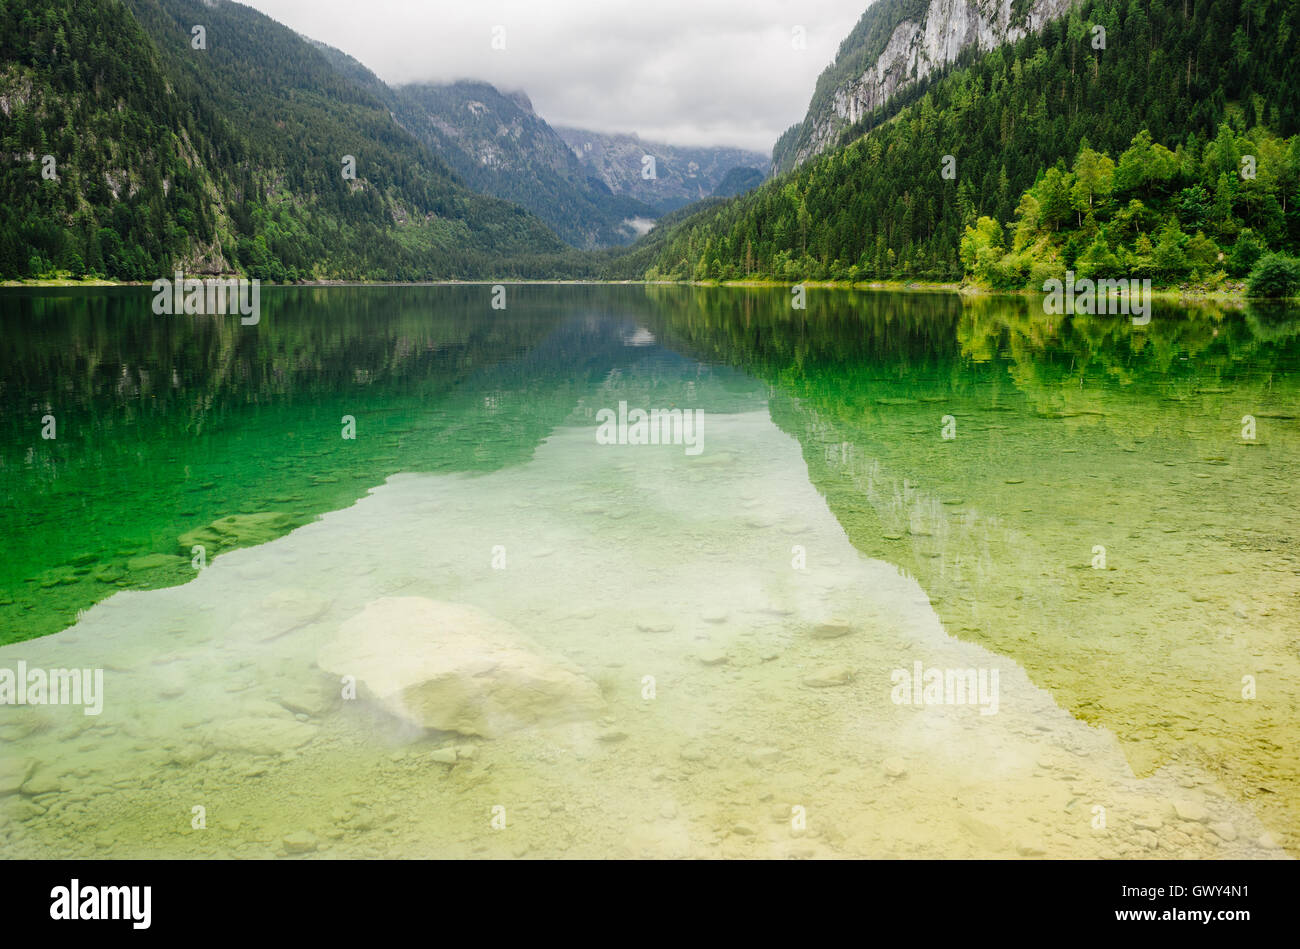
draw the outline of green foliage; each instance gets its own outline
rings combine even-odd
[[[1294,82],[1300,4],[1257,0],[1247,10],[1212,0],[1083,0],[1069,16],[992,53],[967,52],[951,69],[905,92],[846,131],[849,143],[731,200],[714,199],[664,217],[647,237],[625,250],[577,253],[517,204],[472,193],[466,183],[532,207],[576,244],[600,243],[633,206],[610,201],[570,175],[475,178],[440,159],[432,123],[404,107],[374,75],[244,6],[186,0],[0,0],[0,151],[11,158],[0,164],[0,277],[79,275],[146,281],[173,270],[236,271],[270,280],[492,277],[872,279],[976,279],[998,287],[1025,286],[1070,267],[1170,281],[1245,276],[1267,252],[1300,253],[1300,83]],[[926,5],[920,0],[881,0],[868,9],[817,90],[820,97],[876,56],[898,23]],[[1107,50],[1092,50],[1085,27],[1097,22],[1114,38]],[[207,25],[208,50],[190,48],[190,24]],[[584,230],[577,220],[600,206],[602,233]],[[796,150],[803,134],[798,126],[783,135],[777,151]],[[44,155],[57,159],[58,181],[40,176]],[[355,181],[339,173],[344,154],[358,159]],[[948,154],[956,158],[957,180],[941,175]]]
[[[762,184],[766,177],[758,168],[739,166],[729,170],[713,191],[713,195],[717,197],[729,197],[744,193]]]
[[[1079,276],[1085,278],[1095,278],[1099,276],[1108,276],[1117,272],[1120,265],[1116,256],[1112,251],[1101,234],[1099,233],[1092,243],[1077,259],[1075,263],[1075,268]]]
[[[0,211],[0,277],[44,277],[63,271],[141,280],[162,273],[178,245],[212,242],[216,226],[211,203],[203,198],[213,181],[203,168],[193,168],[186,138],[192,126],[187,108],[167,93],[167,82],[158,54],[131,15],[115,0],[40,1],[0,4],[0,94],[10,105],[0,115],[0,188],[6,196]],[[187,237],[176,237],[181,220],[190,222]]]
[[[740,275],[791,280],[814,278],[856,266],[862,279],[960,279],[971,264],[962,249],[969,227],[984,216],[1007,227],[1002,259],[979,264],[976,278],[997,285],[1074,265],[1110,266],[1112,256],[1123,272],[1171,281],[1228,270],[1234,240],[1245,227],[1264,248],[1300,252],[1300,85],[1292,80],[1300,38],[1300,4],[1260,0],[1249,11],[1209,0],[1084,0],[1070,17],[1052,22],[1019,42],[984,54],[968,52],[945,74],[894,99],[847,131],[848,142],[734,200],[692,216],[659,238],[660,249],[647,273],[687,280],[714,258]],[[900,6],[881,2],[868,9],[854,43],[866,44],[872,15],[892,27]],[[1250,18],[1246,60],[1225,56],[1222,43]],[[1091,49],[1087,24],[1103,24],[1112,39],[1106,50]],[[945,154],[956,157],[957,180],[941,177]],[[1257,177],[1243,177],[1242,156],[1256,156]],[[785,152],[798,147],[786,134]]]
[[[368,89],[336,71],[318,50],[291,30],[242,5],[183,0],[30,0],[0,4],[0,93],[14,106],[0,117],[0,151],[20,158],[0,164],[6,200],[0,207],[0,278],[51,276],[63,272],[141,281],[154,279],[179,266],[191,271],[237,271],[270,281],[327,278],[419,279],[480,276],[497,270],[500,258],[560,252],[564,247],[540,221],[511,204],[472,193],[423,145],[402,129]],[[191,48],[190,26],[207,25],[207,50]],[[58,181],[41,177],[43,155],[55,158]],[[342,156],[357,157],[356,180],[342,177]]]
[[[1269,254],[1260,258],[1248,277],[1248,292],[1251,297],[1272,298],[1300,297],[1300,259],[1279,254]]]
[[[1246,276],[1254,267],[1259,258],[1263,255],[1265,248],[1250,228],[1245,228],[1240,232],[1229,256],[1227,271],[1233,276],[1238,277]]]
[[[1001,256],[1002,246],[1002,230],[999,224],[991,218],[985,216],[979,218],[975,225],[966,227],[960,247],[961,258],[968,271],[975,272],[987,277],[989,266]]]
[[[964,239],[961,259],[970,278],[995,287],[1042,286],[1034,276],[1036,265],[1060,261],[1084,277],[1133,277],[1175,283],[1191,278],[1218,282],[1230,275],[1243,277],[1267,248],[1256,228],[1272,227],[1275,238],[1282,231],[1267,208],[1287,197],[1284,182],[1296,173],[1290,165],[1298,135],[1289,144],[1261,128],[1239,136],[1225,125],[1198,161],[1194,147],[1181,149],[1184,159],[1153,141],[1146,129],[1139,132],[1116,163],[1084,144],[1069,173],[1051,167],[1020,199],[1016,209],[1012,253],[997,257],[969,253]],[[1267,173],[1251,179],[1222,171],[1223,163],[1211,150],[1235,163],[1242,155],[1267,156]],[[1225,253],[1211,235],[1236,242]],[[1295,246],[1294,238],[1276,240],[1282,246]],[[1253,200],[1246,199],[1247,190],[1257,193]],[[1260,189],[1260,176],[1271,184]]]

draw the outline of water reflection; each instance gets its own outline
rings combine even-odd
[[[585,854],[1275,854],[1266,832],[1291,847],[1300,820],[1295,753],[1296,610],[1297,323],[1286,313],[1226,307],[1160,308],[1143,328],[1115,318],[1047,318],[1021,298],[962,300],[952,295],[812,293],[808,311],[791,311],[784,291],[513,287],[507,311],[492,311],[487,287],[267,291],[260,326],[154,319],[145,292],[6,294],[3,390],[0,627],[10,642],[56,631],[116,590],[186,585],[107,601],[67,633],[0,651],[104,664],[119,700],[91,725],[52,710],[11,709],[0,722],[32,771],[5,805],[9,843],[32,853],[70,852],[95,835],[91,801],[123,807],[208,786],[221,801],[260,800],[229,834],[198,843],[150,821],[117,820],[101,849],[110,853],[276,853],[303,826],[324,853]],[[417,597],[483,608],[601,687],[605,713],[492,740],[445,771],[443,739],[336,700],[316,654],[380,599]],[[699,456],[595,444],[595,414],[619,403],[706,411],[707,450]],[[914,664],[1000,672],[999,714],[958,707],[907,708],[891,700],[891,675]],[[477,787],[519,802],[534,830],[509,844],[479,827]],[[593,793],[607,802],[603,831],[550,804]],[[445,819],[417,815],[431,776]],[[378,774],[394,786],[381,803],[359,800]],[[790,824],[791,808],[811,804],[811,833]],[[119,789],[104,774],[110,754],[131,778]],[[285,796],[306,781],[319,785],[310,806]],[[210,567],[196,580],[189,551],[205,546]],[[44,414],[58,418],[58,439],[39,439]],[[663,685],[663,700],[643,698],[644,677]],[[356,419],[357,439],[341,438],[343,417]]]

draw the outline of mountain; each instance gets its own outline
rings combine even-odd
[[[390,88],[362,65],[236,3],[195,0],[0,0],[0,278],[85,275],[149,281],[172,271],[237,272],[270,280],[546,277],[976,279],[994,286],[1021,286],[1066,268],[1211,282],[1241,275],[1266,254],[1300,250],[1300,4],[1276,0],[1231,4],[1218,0],[880,0],[868,9],[820,81],[807,120],[783,134],[775,153],[791,170],[754,187],[768,160],[740,149],[678,147],[569,128],[551,128],[526,99],[477,82]],[[598,248],[649,231],[629,247]]]
[[[537,214],[573,247],[589,249],[631,244],[661,215],[717,194],[726,196],[746,190],[736,178],[720,193],[717,189],[729,172],[739,167],[757,168],[761,177],[770,166],[767,158],[758,153],[727,147],[684,147],[642,142],[636,135],[613,135],[569,128],[554,128],[538,115],[524,91],[504,92],[485,82],[465,80],[447,84],[417,83],[390,88],[362,64],[338,50],[316,42],[317,47],[339,71],[380,98],[400,124],[447,161],[464,182],[477,191],[514,202]],[[655,158],[654,177],[647,177],[646,155]]]
[[[65,272],[147,281],[171,272],[173,265],[200,272],[240,272],[266,279],[336,278],[419,279],[483,275],[514,254],[560,252],[564,246],[542,222],[518,207],[474,193],[431,151],[397,123],[373,91],[341,74],[309,42],[259,12],[235,3],[182,0],[34,0],[0,7],[0,152],[8,158],[0,167],[7,197],[0,209],[0,277],[23,277]],[[345,155],[355,159],[355,178],[344,177]],[[42,177],[45,155],[53,158],[55,175]],[[205,27],[202,48],[192,38],[195,24]]]
[[[174,94],[159,52],[121,2],[38,0],[29,4],[0,6],[0,179],[6,199],[0,205],[0,277],[40,275],[52,267],[141,278],[161,272],[172,254],[183,254],[190,265],[213,257],[225,262],[215,234],[225,221],[212,196],[219,186],[206,160],[220,146],[232,152],[238,147],[223,136],[215,146],[198,128],[199,116]]]
[[[835,143],[841,131],[904,90],[922,82],[954,61],[969,48],[986,52],[1008,43],[1013,43],[1065,13],[1074,0],[876,0],[840,45],[835,61],[819,77],[805,120],[781,137],[773,151],[773,166],[780,172],[798,166]]]
[[[398,88],[402,104],[396,113],[402,124],[427,116],[429,126],[438,129],[438,136],[425,140],[443,154],[471,188],[515,202],[537,214],[573,246],[588,248],[630,243],[638,234],[630,220],[657,216],[654,208],[631,197],[614,193],[573,154],[554,129],[536,114],[529,99],[522,91],[504,95],[488,83],[465,81],[445,85],[417,84]]]
[[[485,82],[466,80],[446,84],[414,83],[391,88],[355,59],[325,44],[314,43],[336,69],[378,97],[402,126],[446,161],[470,188],[511,201],[533,212],[574,248],[593,249],[630,244],[663,214],[711,196],[736,194],[753,185],[734,178],[725,191],[716,191],[729,172],[739,167],[757,168],[761,180],[770,163],[758,153],[727,147],[690,148],[642,142],[636,135],[611,135],[569,128],[554,128],[537,114],[523,91],[504,92]],[[646,154],[655,157],[654,178],[643,177]]]
[[[970,48],[942,73],[902,91],[845,127],[835,145],[748,194],[692,214],[656,237],[651,279],[763,276],[781,279],[961,279],[968,270],[996,285],[1058,275],[1081,260],[1113,275],[1214,281],[1243,263],[1233,246],[1247,229],[1263,249],[1295,254],[1300,247],[1300,5],[1288,0],[1260,0],[1239,7],[1214,0],[1084,0],[1064,15],[987,54]],[[1093,45],[1099,26],[1109,39],[1104,49]]]
[[[730,197],[742,194],[762,184],[766,177],[760,169],[752,167],[735,167],[728,172],[714,189],[712,197]]]
[[[504,93],[485,82],[463,81],[447,84],[420,83],[389,87],[364,65],[339,50],[322,43],[311,41],[337,71],[364,88],[382,102],[398,123],[443,160],[472,190],[513,202],[537,215],[571,246],[588,249],[626,244],[638,237],[638,228],[629,222],[657,216],[654,208],[626,196],[616,195],[590,173],[555,131],[536,113],[525,92]]]
[[[657,213],[665,213],[711,196],[729,171],[737,167],[755,167],[765,174],[770,166],[769,158],[756,152],[730,147],[686,147],[644,141],[634,134],[610,134],[557,126],[556,131],[588,169],[613,193],[632,197],[654,208]]]

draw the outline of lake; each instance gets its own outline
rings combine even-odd
[[[0,291],[0,727],[0,848],[11,857],[1286,857],[1300,841],[1300,312],[1231,304],[1156,304],[1147,326],[1119,316],[1049,316],[1035,299],[809,289],[806,310],[793,309],[789,289],[511,285],[499,310],[489,286],[262,288],[260,319],[154,316],[148,288]],[[19,662],[27,670],[87,670],[81,704],[16,698]]]

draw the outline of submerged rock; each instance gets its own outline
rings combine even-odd
[[[50,772],[37,769],[21,787],[21,793],[26,796],[33,797],[56,792],[62,790],[62,781]]]
[[[855,630],[850,623],[842,619],[835,618],[819,623],[813,627],[811,634],[813,638],[822,639],[833,639],[849,635]]]
[[[127,569],[132,572],[141,572],[158,569],[179,567],[188,564],[187,559],[179,556],[159,553],[152,553],[133,558],[127,561]]]
[[[317,727],[287,718],[278,718],[246,716],[231,719],[214,725],[208,733],[209,740],[218,748],[225,751],[255,755],[278,755],[302,746],[312,740],[317,735]]]
[[[597,684],[566,663],[545,657],[539,647],[510,624],[472,606],[412,597],[387,597],[375,601],[341,627],[337,638],[322,648],[317,658],[320,668],[337,676],[352,676],[390,712],[420,727],[491,738],[527,726],[591,717],[605,705]]]
[[[307,589],[283,588],[268,595],[243,615],[237,627],[244,635],[264,641],[271,641],[303,627],[322,617],[330,607],[332,601]]]
[[[0,796],[5,796],[17,793],[32,774],[38,764],[33,758],[7,758],[0,760]]]
[[[803,685],[814,688],[825,688],[845,685],[852,681],[853,671],[847,667],[840,666],[822,668],[803,679]]]
[[[314,852],[319,847],[319,841],[311,831],[297,831],[282,837],[282,846],[287,854],[296,854]]]
[[[1017,842],[1016,847],[1018,855],[1029,857],[1040,857],[1045,855],[1047,851],[1046,843],[1041,838],[1036,836],[1028,835],[1021,837]]]
[[[293,713],[306,715],[313,718],[319,718],[331,708],[338,696],[336,691],[327,690],[322,684],[313,682],[309,683],[295,683],[285,688],[277,697],[280,706]]]
[[[1185,821],[1202,823],[1208,821],[1209,815],[1205,807],[1198,802],[1185,800],[1173,801],[1173,810],[1178,818]]]
[[[1209,823],[1210,830],[1217,836],[1224,841],[1230,842],[1237,839],[1238,833],[1234,825],[1228,821]]]
[[[698,655],[699,661],[706,666],[713,666],[726,664],[730,661],[727,653],[720,649],[710,647],[701,650]]]
[[[246,514],[236,514],[221,518],[204,527],[181,534],[178,539],[179,546],[188,552],[196,545],[204,545],[208,558],[212,557],[215,553],[241,547],[255,546],[271,541],[288,532],[295,524],[293,517],[286,512],[262,512]]]

